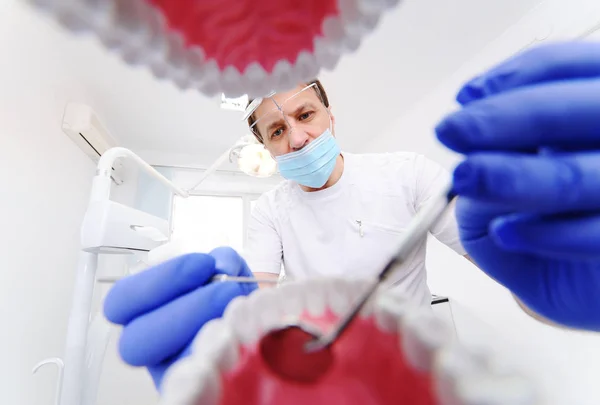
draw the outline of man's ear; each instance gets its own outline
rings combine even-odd
[[[332,134],[335,135],[335,117],[333,113],[331,111],[331,107],[332,106],[328,107],[330,118],[331,120]]]

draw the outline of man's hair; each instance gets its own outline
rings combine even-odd
[[[308,86],[315,84],[313,89],[317,94],[317,95],[327,109],[329,106],[329,102],[327,94],[321,83],[317,78],[305,84]],[[263,138],[256,127],[257,126],[252,127],[253,124],[256,122],[257,118],[253,112],[248,118],[247,122],[248,122],[249,127],[253,128],[251,130],[253,134],[262,145],[263,142]],[[252,99],[248,101],[248,106],[254,100]]]

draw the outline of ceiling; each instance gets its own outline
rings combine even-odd
[[[323,72],[320,78],[328,92],[336,122],[336,133],[345,151],[359,152],[365,143],[389,126],[412,104],[432,90],[541,0],[411,0],[403,3],[382,19],[380,26],[364,42],[356,53],[344,56],[334,71]],[[221,109],[219,98],[209,98],[192,91],[182,92],[170,83],[156,80],[146,68],[128,66],[115,55],[108,52],[93,38],[76,37],[63,33],[64,49],[70,56],[72,75],[79,78],[85,85],[98,115],[122,145],[139,153],[153,164],[167,164],[206,167],[247,130],[239,113]],[[51,30],[56,28],[36,17]]]

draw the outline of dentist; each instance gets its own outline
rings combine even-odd
[[[399,239],[415,214],[450,179],[450,175],[436,163],[414,153],[406,152],[379,154],[352,154],[341,151],[335,136],[335,119],[325,90],[319,81],[315,80],[284,93],[278,93],[267,98],[254,100],[249,104],[248,125],[255,136],[277,161],[279,171],[286,181],[260,197],[253,211],[248,227],[248,243],[244,257],[255,276],[277,278],[283,265],[286,278],[298,280],[323,276],[371,278],[380,270],[397,247]],[[407,262],[390,278],[395,292],[422,305],[430,305],[431,294],[427,286],[425,265],[426,245],[424,240]],[[466,254],[460,243],[456,221],[452,211],[431,230],[432,235],[461,255]]]

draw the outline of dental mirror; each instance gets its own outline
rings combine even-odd
[[[300,322],[291,322],[285,327],[272,330],[260,339],[259,350],[262,358],[271,372],[283,379],[301,384],[310,384],[315,383],[324,376],[331,367],[334,360],[334,354],[329,346],[322,349],[309,352],[305,351],[305,345],[309,342],[322,337],[322,332],[317,328],[309,324]]]

